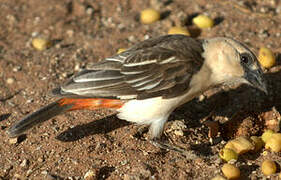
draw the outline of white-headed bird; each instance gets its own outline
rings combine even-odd
[[[246,83],[265,92],[266,92],[266,86],[260,66],[254,53],[242,43],[230,38],[220,37],[201,40],[181,35],[168,35],[155,38],[149,39],[142,42],[119,54],[114,55],[94,64],[73,77],[67,82],[60,87],[53,90],[53,94],[59,97],[58,100],[44,107],[15,123],[8,131],[9,137],[15,137],[20,135],[35,125],[45,121],[63,112],[82,109],[96,110],[102,108],[112,109],[116,111],[118,118],[131,122],[148,125],[151,138],[156,139],[160,137],[163,131],[164,125],[171,113],[179,106],[191,100],[210,88],[221,84],[238,83]]]

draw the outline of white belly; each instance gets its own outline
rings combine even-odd
[[[163,99],[160,97],[142,100],[131,100],[126,103],[121,107],[123,108],[118,109],[119,114],[117,116],[121,119],[140,124],[151,124],[153,121],[168,118],[168,117],[175,109],[176,108],[182,104],[194,98],[195,95],[190,95],[190,92],[186,95],[175,98],[167,99]]]

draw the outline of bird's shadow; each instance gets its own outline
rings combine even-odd
[[[203,125],[199,121],[199,120],[209,115],[210,112],[215,111],[215,115],[231,118],[236,113],[242,110],[246,112],[250,112],[253,111],[258,114],[268,111],[275,107],[277,111],[281,112],[281,97],[279,94],[279,90],[281,87],[281,71],[265,74],[265,78],[267,82],[268,95],[246,85],[242,85],[235,89],[228,90],[227,92],[223,91],[220,91],[201,102],[195,99],[190,102],[185,104],[172,113],[170,120],[180,119],[184,119],[187,126],[187,128],[197,128]],[[80,139],[91,135],[110,132],[116,129],[129,125],[130,123],[119,119],[114,115],[102,119],[93,121],[86,124],[78,125],[63,132],[56,137],[58,140],[66,142],[72,141],[76,141]],[[207,148],[207,144],[196,145],[190,145],[191,149],[197,150],[202,148],[206,152],[198,152],[204,156],[212,150]]]
[[[66,142],[76,141],[85,137],[96,134],[105,134],[119,128],[126,126],[130,124],[129,122],[123,120],[119,120],[116,116],[112,115],[110,116],[84,124],[75,126],[75,127],[67,129],[67,130],[59,134],[56,138],[57,139],[61,141]]]

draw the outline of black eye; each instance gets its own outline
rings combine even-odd
[[[249,62],[251,57],[247,54],[241,54],[240,57],[241,62],[245,64],[248,64]]]

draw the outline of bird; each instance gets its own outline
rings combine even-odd
[[[163,132],[164,126],[170,115],[176,108],[190,101],[201,94],[210,89],[225,84],[242,83],[247,84],[267,93],[266,83],[264,78],[262,69],[254,53],[244,44],[232,38],[226,37],[216,37],[204,39],[198,39],[183,35],[166,35],[145,40],[118,54],[109,57],[95,63],[75,75],[59,87],[52,90],[52,94],[59,99],[52,103],[25,117],[11,126],[7,131],[8,137],[15,137],[19,136],[32,127],[64,112],[83,109],[91,110],[104,109],[110,109],[115,111],[118,118],[124,120],[141,125],[148,125],[150,139],[155,140],[160,139]]]

